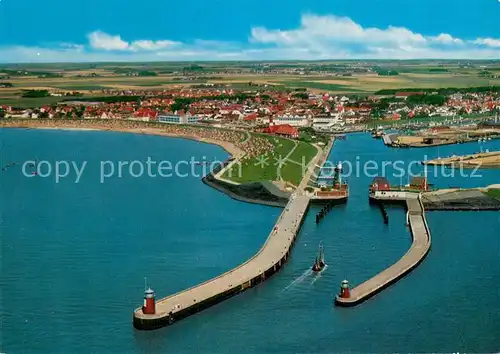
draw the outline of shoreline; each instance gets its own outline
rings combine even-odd
[[[193,134],[180,134],[164,131],[159,127],[150,127],[144,126],[144,128],[129,128],[99,125],[92,122],[85,122],[91,127],[80,127],[76,124],[70,121],[65,121],[64,124],[69,124],[66,126],[59,124],[55,124],[52,126],[45,126],[36,121],[31,121],[21,122],[17,119],[15,122],[1,121],[0,128],[24,128],[29,129],[52,130],[79,131],[107,131],[127,133],[162,136],[173,138],[180,138],[210,144],[216,145],[222,148],[232,157],[237,158],[241,158],[245,153],[239,148],[232,143],[215,139],[199,137]],[[49,120],[46,122],[59,123],[58,121]]]
[[[4,124],[5,122],[0,121],[0,128],[34,129],[49,130],[78,131],[104,131],[126,133],[161,136],[169,138],[176,138],[190,140],[197,142],[220,146],[228,155],[228,159],[234,158],[236,161],[245,155],[244,151],[230,142],[207,138],[197,136],[193,134],[177,134],[164,131],[160,127],[149,127],[144,124],[139,128],[128,128],[112,126],[112,127],[100,125],[93,122],[83,122],[92,127],[81,127],[77,126],[76,122],[63,122],[69,126],[62,126],[53,121],[46,121],[54,124],[50,126],[41,125],[39,121],[15,121],[8,125]],[[278,192],[264,184],[257,182],[253,182],[231,186],[226,182],[218,178],[211,172],[201,179],[202,183],[237,201],[266,206],[277,207],[283,208],[287,204],[290,194],[282,191]]]

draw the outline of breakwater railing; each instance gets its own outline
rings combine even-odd
[[[258,284],[277,272],[288,258],[305,215],[309,206],[309,196],[299,195],[291,198],[278,219],[275,226],[259,251],[251,258],[239,266],[221,275],[190,288],[157,301],[155,314],[144,314],[141,308],[136,309],[133,314],[133,321],[135,329],[150,330],[162,327],[209,307],[241,292]]]
[[[406,201],[408,210],[408,219],[413,240],[410,248],[400,260],[374,277],[359,285],[350,291],[350,296],[345,298],[338,295],[335,298],[335,305],[347,307],[355,306],[363,302],[403,277],[419,265],[429,252],[431,244],[431,237],[425,216],[425,211],[420,194],[417,199],[410,199]]]

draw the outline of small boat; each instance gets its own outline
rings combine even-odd
[[[315,261],[312,267],[312,269],[314,272],[318,272],[322,270],[323,270],[326,265],[326,264],[324,260],[324,254],[323,247],[322,243],[320,243],[318,253],[316,257]]]

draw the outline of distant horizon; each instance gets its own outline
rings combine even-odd
[[[167,64],[178,63],[222,63],[226,64],[249,63],[315,63],[336,62],[340,63],[345,62],[421,62],[447,62],[445,63],[453,62],[460,63],[464,62],[477,63],[493,63],[498,62],[500,65],[500,58],[496,59],[476,59],[460,58],[462,59],[444,58],[396,59],[358,59],[354,58],[352,59],[284,59],[262,60],[253,60],[249,59],[243,60],[163,60],[137,61],[129,61],[125,60],[109,61],[69,61],[37,62],[0,62],[0,67],[4,66],[13,65],[19,66],[26,65],[45,65],[68,64],[80,64],[84,65],[93,64],[159,64],[163,63]]]

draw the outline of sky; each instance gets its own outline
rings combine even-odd
[[[112,61],[282,60],[371,59],[500,59],[500,0],[250,0],[187,0],[183,1],[163,0],[87,0],[83,1],[65,0],[0,0],[0,62],[79,62]]]

